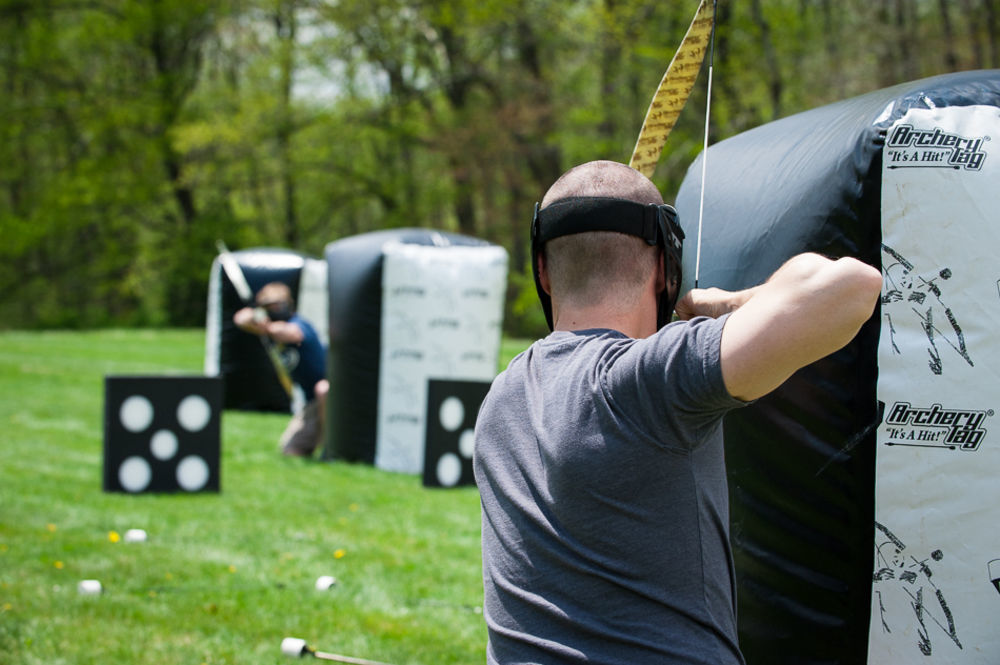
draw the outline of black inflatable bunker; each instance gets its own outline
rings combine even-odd
[[[324,457],[365,462],[387,470],[418,474],[424,469],[428,380],[491,382],[497,371],[508,256],[503,248],[469,236],[423,229],[396,229],[363,234],[333,242],[326,247],[330,295],[328,374],[330,384]],[[446,484],[459,475],[447,473]]]
[[[996,536],[1000,513],[1000,424],[995,421],[1000,405],[1000,350],[993,338],[1000,321],[1000,224],[1000,71],[974,71],[911,82],[773,122],[714,145],[708,150],[699,286],[739,289],[761,283],[788,258],[803,251],[858,258],[883,270],[885,281],[880,309],[848,347],[798,372],[780,390],[729,416],[725,425],[741,643],[748,663],[875,665],[1000,664],[1000,542]],[[692,249],[697,235],[703,156],[693,164],[679,192],[676,205]],[[696,255],[685,251],[685,289],[693,286]]]
[[[858,258],[882,269],[886,280],[879,309],[848,347],[800,371],[776,392],[726,418],[726,453],[730,481],[732,540],[736,558],[740,639],[748,663],[909,665],[913,663],[1000,663],[1000,549],[996,526],[1000,519],[1000,427],[995,421],[1000,401],[1000,353],[993,334],[1000,322],[1000,226],[995,224],[1000,198],[1000,71],[975,71],[915,81],[786,118],[723,141],[708,150],[699,286],[739,289],[761,283],[788,258],[803,251]],[[691,167],[676,199],[689,242],[697,238],[703,154]],[[685,289],[694,284],[695,251],[685,251]]]

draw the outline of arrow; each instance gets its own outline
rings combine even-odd
[[[378,661],[313,650],[303,639],[287,637],[282,640],[281,649],[282,653],[288,656],[295,657],[301,657],[307,655],[323,660],[352,664],[353,665],[388,665]]]

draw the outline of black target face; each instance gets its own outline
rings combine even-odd
[[[452,487],[474,484],[473,463],[475,422],[480,406],[490,387],[490,382],[438,380],[428,381],[427,424],[423,478],[423,485],[429,487]]]
[[[141,493],[146,492],[187,492],[220,491],[220,433],[222,398],[222,379],[215,377],[105,377],[105,425],[103,490],[111,492]]]

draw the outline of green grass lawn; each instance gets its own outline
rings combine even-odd
[[[201,374],[204,336],[199,330],[0,333],[0,416],[4,431],[0,445],[0,664],[110,663],[283,663],[279,645],[285,636],[301,637],[316,649],[398,664],[483,663],[486,637],[481,608],[479,505],[476,489],[426,490],[418,477],[380,471],[365,465],[282,458],[275,447],[288,416],[230,411],[223,414],[221,494],[126,495],[101,492],[104,376],[118,374]],[[83,579],[99,579],[105,591],[99,595],[80,595],[76,586]],[[528,344],[523,340],[504,340],[502,365]],[[133,528],[147,531],[146,543],[126,543],[118,537]],[[327,592],[314,589],[320,575],[336,576],[338,583]]]

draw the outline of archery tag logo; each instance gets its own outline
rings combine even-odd
[[[890,169],[907,168],[940,168],[963,169],[971,171],[981,171],[985,161],[986,152],[982,150],[984,142],[990,140],[990,136],[968,137],[946,132],[939,128],[931,130],[917,129],[908,124],[900,124],[893,129],[886,142],[886,155]]]
[[[885,423],[890,440],[885,444],[937,448],[946,448],[952,450],[977,451],[987,433],[987,429],[983,426],[986,419],[995,416],[993,409],[984,411],[972,410],[948,409],[939,404],[934,404],[929,408],[916,408],[907,402],[896,402],[886,414]]]

